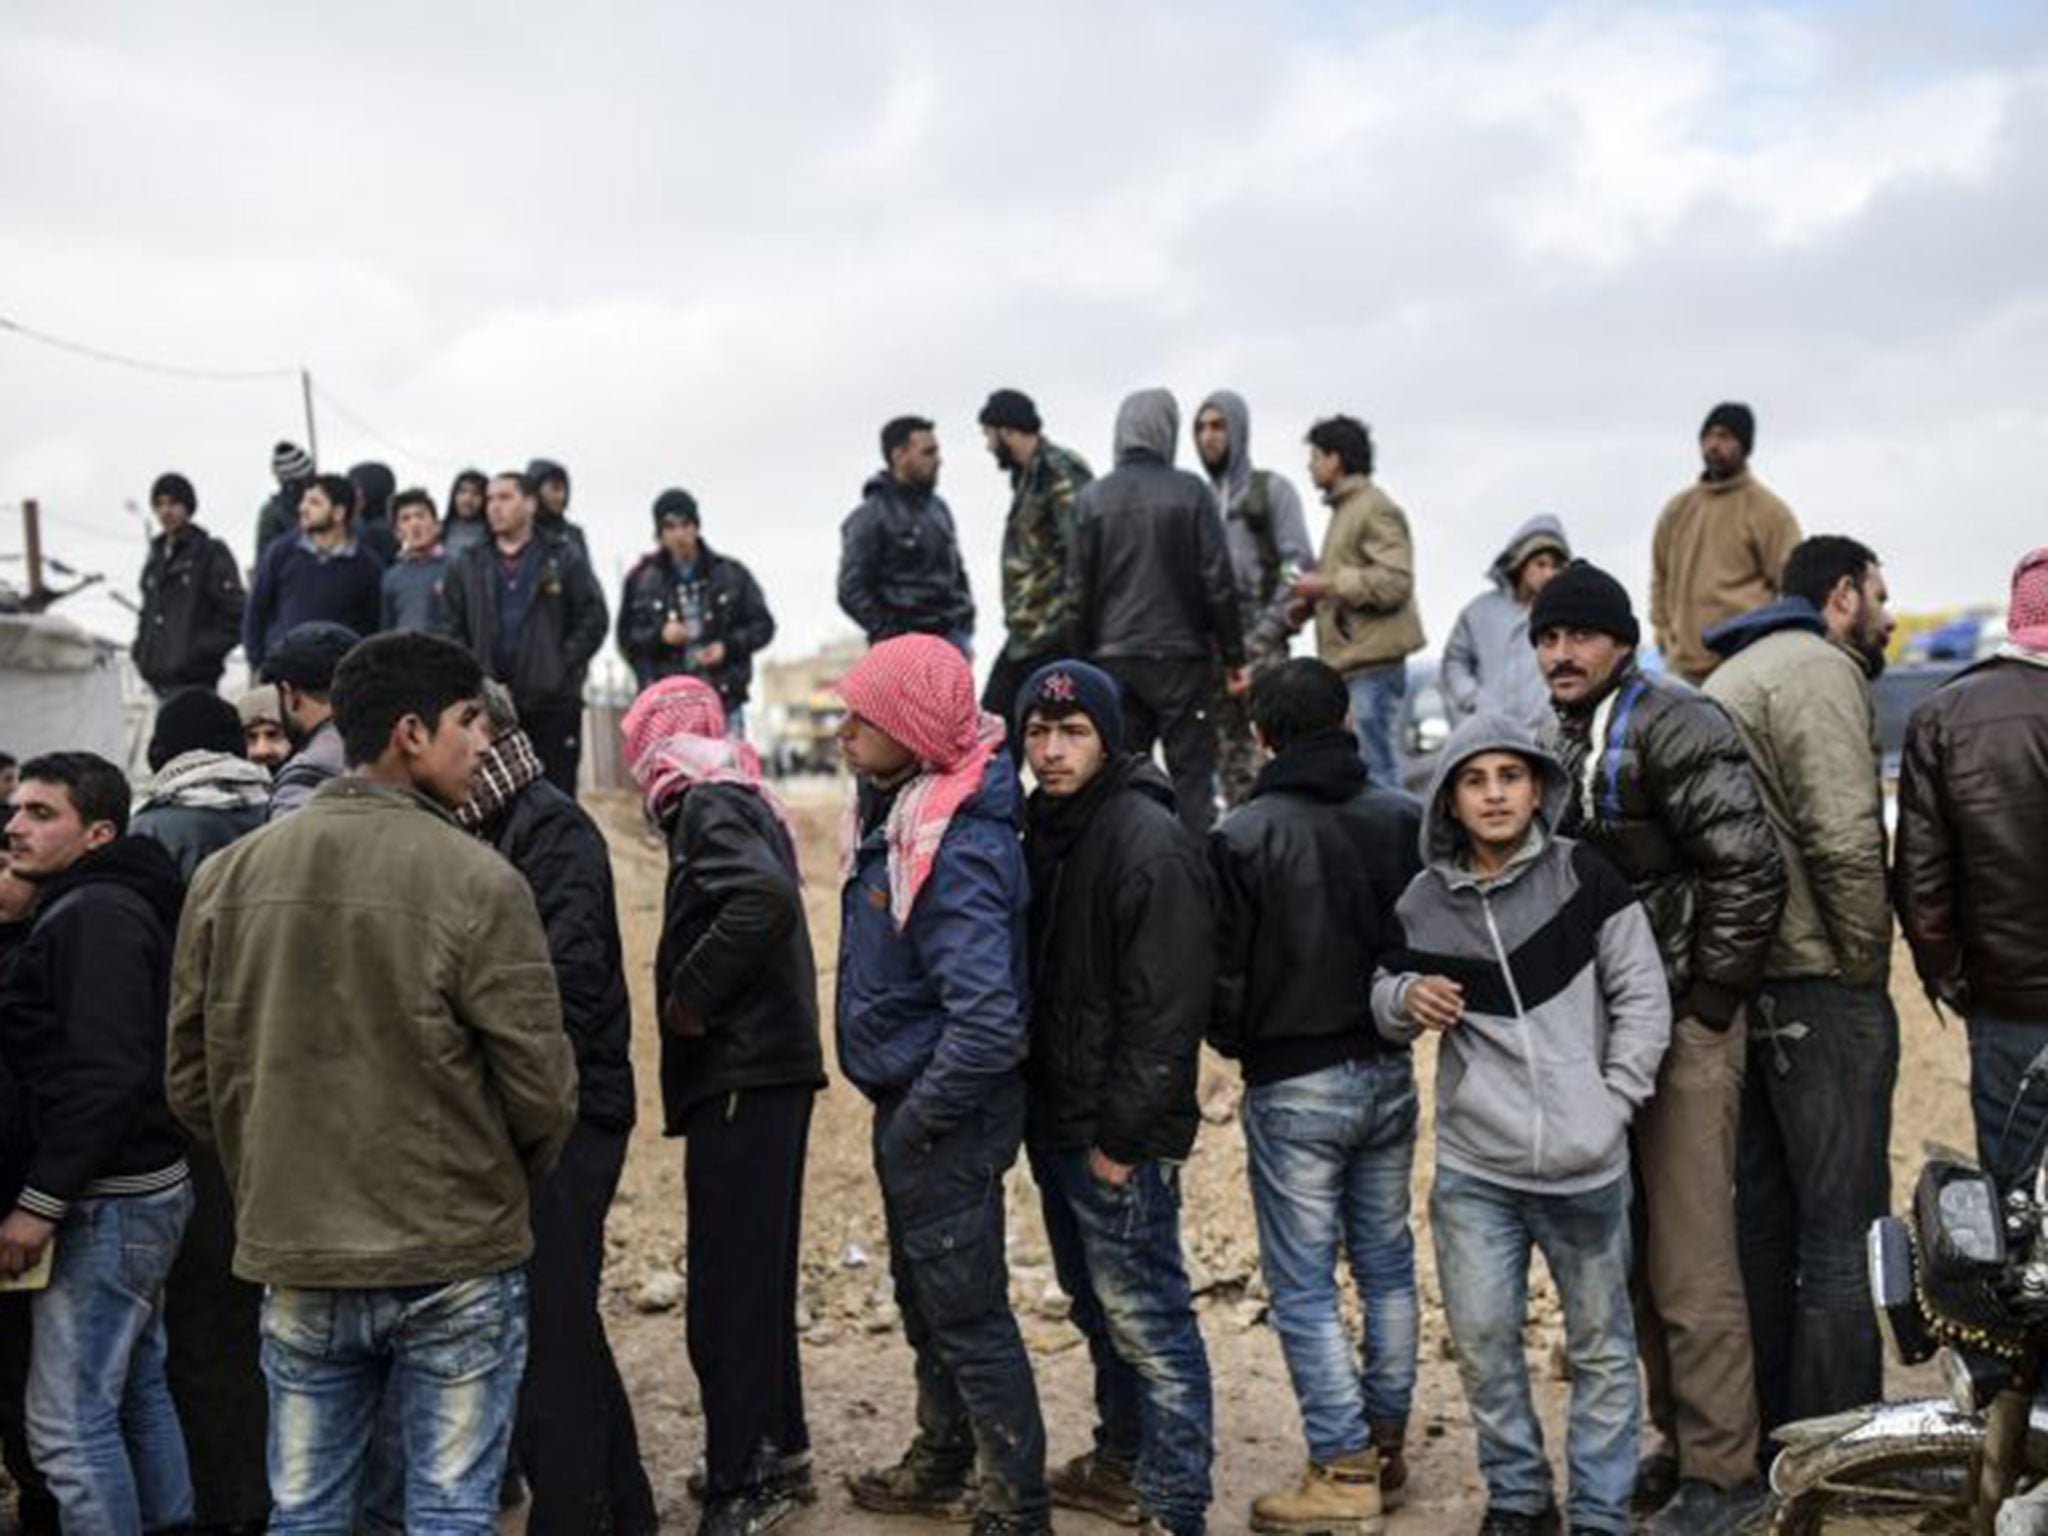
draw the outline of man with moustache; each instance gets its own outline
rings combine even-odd
[[[904,634],[931,634],[946,639],[965,655],[971,652],[975,610],[950,508],[936,492],[941,460],[932,421],[908,414],[888,421],[879,435],[885,469],[871,476],[863,488],[863,501],[841,524],[842,547],[837,586],[838,603],[872,645]]]

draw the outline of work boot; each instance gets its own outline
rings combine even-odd
[[[847,1488],[856,1505],[875,1513],[910,1515],[962,1524],[976,1520],[978,1501],[967,1482],[974,1465],[970,1456],[965,1462],[936,1454],[920,1434],[896,1465],[870,1469],[848,1477]]]
[[[1767,1495],[1761,1482],[1747,1482],[1725,1490],[1700,1479],[1684,1479],[1673,1497],[1642,1527],[1646,1536],[1731,1536],[1762,1504]]]
[[[1661,1451],[1642,1458],[1631,1496],[1631,1514],[1640,1519],[1647,1519],[1669,1502],[1678,1491],[1680,1480],[1680,1470],[1676,1455]]]
[[[1251,1530],[1281,1536],[1378,1536],[1384,1524],[1378,1452],[1369,1447],[1323,1464],[1310,1461],[1297,1490],[1261,1495],[1252,1502]]]
[[[795,1497],[761,1486],[741,1493],[716,1497],[708,1501],[697,1528],[697,1536],[759,1536],[782,1524],[802,1507]]]
[[[1554,1504],[1535,1514],[1489,1507],[1479,1529],[1479,1536],[1559,1536],[1561,1523],[1558,1511]]]
[[[1370,1427],[1372,1442],[1379,1455],[1379,1484],[1382,1507],[1387,1513],[1399,1509],[1405,1501],[1405,1488],[1408,1472],[1404,1451],[1407,1421],[1402,1419],[1374,1420]]]
[[[1119,1525],[1139,1526],[1145,1515],[1132,1482],[1131,1465],[1092,1451],[1077,1456],[1051,1472],[1047,1480],[1054,1505],[1097,1515]]]

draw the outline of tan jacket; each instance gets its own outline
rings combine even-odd
[[[1883,985],[1888,978],[1892,923],[1886,876],[1886,846],[1876,717],[1863,667],[1851,653],[1807,628],[1785,628],[1766,634],[1722,663],[1704,687],[1731,714],[1744,740],[1769,819],[1780,840],[1789,878],[1786,903],[1764,972],[1767,979],[1832,978],[1854,986]]]
[[[1317,652],[1323,661],[1343,675],[1403,659],[1424,647],[1424,636],[1415,599],[1413,546],[1407,521],[1401,509],[1366,476],[1352,475],[1340,479],[1324,496],[1331,509],[1319,569],[1333,581],[1333,592],[1316,605]]]
[[[214,854],[196,875],[179,929],[171,1004],[168,1081],[171,1109],[194,1135],[216,1143],[235,1199],[238,1236],[233,1272],[250,1281],[290,1286],[360,1288],[443,1283],[511,1269],[531,1253],[527,1184],[554,1164],[575,1120],[576,1074],[544,933],[529,889],[513,867],[420,794],[348,776],[325,783],[301,811]]]
[[[1650,615],[1653,634],[1671,669],[1698,685],[1720,661],[1702,642],[1702,631],[1721,621],[1751,611],[1779,595],[1783,564],[1801,537],[1798,522],[1787,505],[1746,469],[1727,481],[1700,481],[1671,499],[1662,511],[1653,538]]]

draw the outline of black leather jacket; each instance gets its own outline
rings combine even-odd
[[[972,634],[975,611],[950,509],[935,493],[915,491],[884,473],[873,476],[863,488],[864,501],[844,520],[837,592],[839,605],[872,643],[906,633]]]
[[[568,541],[537,531],[543,568],[510,676],[499,677],[494,662],[497,610],[497,546],[486,540],[451,562],[445,580],[441,632],[469,648],[487,674],[509,685],[519,707],[580,702],[588,664],[606,638],[608,617],[604,596],[587,562]]]
[[[1079,497],[1069,569],[1077,655],[1116,658],[1219,658],[1227,668],[1245,664],[1242,620],[1226,538],[1211,489],[1200,478],[1141,452],[1130,452],[1109,475],[1092,482]]]
[[[750,692],[754,654],[770,645],[777,629],[755,578],[742,562],[717,555],[707,545],[699,545],[698,563],[704,585],[704,629],[684,646],[671,646],[662,640],[662,630],[670,617],[675,583],[673,562],[664,549],[646,555],[626,577],[617,622],[617,644],[642,688],[660,678],[687,673],[697,675],[717,689],[728,711],[746,704]],[[724,657],[715,668],[692,664],[694,652],[713,641],[724,645]]]

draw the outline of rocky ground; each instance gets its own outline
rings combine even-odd
[[[867,1516],[853,1508],[839,1485],[847,1472],[898,1455],[912,1433],[912,1372],[889,1288],[881,1209],[867,1154],[868,1113],[857,1093],[835,1077],[814,1120],[806,1195],[803,1310],[806,1394],[824,1498],[787,1529],[813,1536],[921,1526]],[[594,805],[613,842],[638,1036],[642,1119],[609,1230],[608,1323],[639,1414],[640,1437],[668,1529],[694,1528],[684,1481],[703,1445],[696,1387],[685,1356],[681,1302],[688,1267],[682,1239],[681,1143],[661,1139],[649,974],[658,934],[664,855],[628,799],[613,796]],[[1210,1057],[1202,1073],[1203,1130],[1184,1175],[1185,1233],[1217,1389],[1216,1532],[1244,1530],[1250,1497],[1298,1476],[1302,1457],[1299,1422],[1259,1283],[1234,1070]],[[1411,1535],[1475,1529],[1485,1503],[1426,1236],[1418,1246],[1423,1312],[1421,1371],[1411,1445],[1411,1502],[1390,1524]],[[1088,1361],[1054,1283],[1028,1173],[1012,1174],[1010,1208],[1012,1292],[1036,1365],[1054,1458],[1086,1448],[1091,1422]],[[1905,1192],[1928,1138],[1968,1145],[1967,1062],[1960,1026],[1941,1027],[1922,1001],[1903,959],[1895,980],[1906,1037],[1895,1116],[1894,1188]],[[836,940],[837,798],[816,794],[796,801],[828,1041]],[[1561,1317],[1540,1263],[1526,1345],[1555,1460],[1562,1467]],[[1426,1133],[1415,1169],[1415,1205],[1421,1210],[1433,1169]],[[1063,1533],[1113,1532],[1109,1523],[1061,1513]],[[1427,1046],[1418,1065],[1428,1124],[1431,1071]]]

